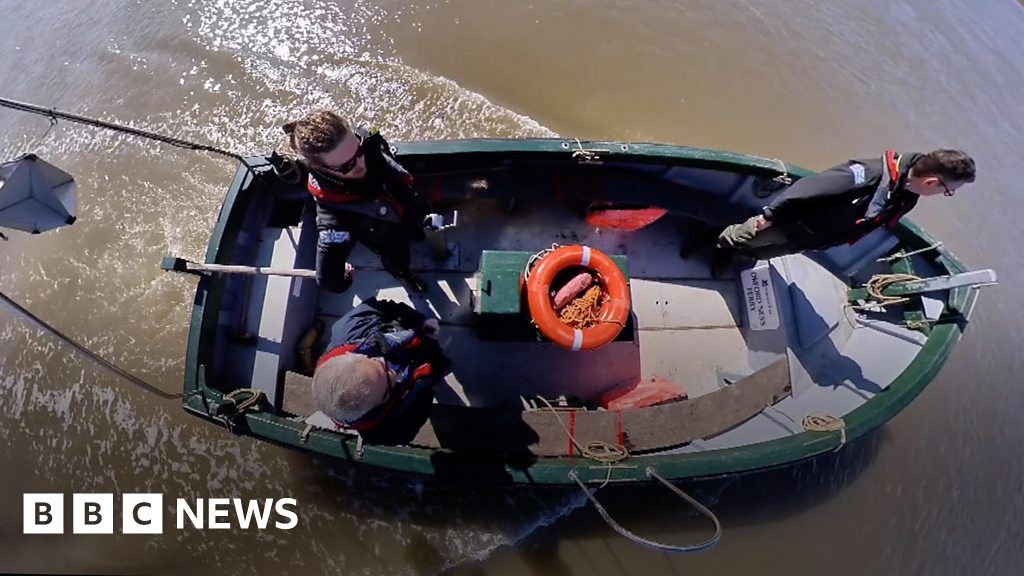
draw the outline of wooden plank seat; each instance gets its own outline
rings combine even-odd
[[[295,344],[309,325],[314,313],[317,288],[314,279],[277,276],[256,276],[251,281],[247,324],[255,333],[256,341],[252,351],[250,386],[263,391],[274,406],[279,406],[281,398],[281,373],[295,364]],[[312,255],[316,228],[308,227],[264,228],[260,238],[258,263],[274,268],[313,268]]]
[[[700,397],[643,408],[621,411],[587,410],[546,410],[527,411],[505,407],[485,407],[481,408],[436,404],[429,419],[410,443],[415,446],[463,452],[490,453],[531,453],[537,456],[566,456],[579,455],[565,432],[570,431],[581,446],[594,441],[624,445],[632,454],[667,449],[723,433],[757,415],[767,406],[774,404],[791,393],[788,359],[782,357],[770,365],[728,386]],[[284,410],[302,418],[315,412],[311,396],[311,378],[289,372],[285,379]]]

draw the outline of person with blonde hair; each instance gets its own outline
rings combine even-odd
[[[370,298],[336,321],[331,329],[329,344],[317,363],[313,378],[313,398],[316,408],[332,419],[338,427],[356,429],[372,442],[401,444],[410,441],[429,416],[434,397],[433,388],[448,371],[451,363],[444,355],[437,340],[440,329],[437,319],[429,319],[405,304]]]
[[[331,291],[343,292],[352,284],[351,267],[347,261],[356,240],[380,256],[383,268],[415,292],[425,292],[426,286],[410,269],[410,243],[423,238],[422,224],[425,214],[424,203],[413,189],[413,177],[393,157],[389,145],[378,133],[350,127],[339,115],[327,110],[316,110],[302,118],[283,125],[288,148],[301,159],[308,172],[307,188],[316,201],[318,234],[316,270],[318,284]]]

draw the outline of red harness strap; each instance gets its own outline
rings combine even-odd
[[[889,189],[890,193],[896,190],[899,184],[900,175],[899,170],[899,158],[894,150],[886,150],[883,156],[884,169],[887,171],[889,178]],[[899,220],[907,212],[907,208],[894,211],[887,220],[884,219],[885,211],[883,210],[869,220],[877,226],[884,226],[890,229],[894,229]],[[868,232],[862,232],[854,238],[846,242],[851,245],[861,239]],[[867,217],[857,220],[858,225],[869,221]]]
[[[347,353],[351,352],[357,348],[357,344],[347,344],[333,348],[317,360],[316,368],[318,368],[330,359],[338,357]]]
[[[328,186],[322,186],[312,173],[310,175],[307,181],[307,188],[311,195],[318,200],[333,204],[345,204],[367,202],[378,200],[386,204],[394,210],[396,214],[400,217],[404,216],[405,207],[390,197],[384,196],[374,198],[368,195],[354,194],[334,189]]]
[[[414,370],[408,381],[396,389],[392,390],[390,398],[378,415],[371,419],[359,421],[351,424],[342,423],[332,419],[337,429],[347,429],[362,432],[369,430],[376,426],[388,416],[393,410],[397,404],[404,400],[406,395],[412,387],[415,382],[420,378],[428,376],[432,373],[432,367],[428,364],[424,364]]]
[[[884,158],[885,158],[885,163],[889,173],[892,188],[895,188],[898,183],[899,177],[899,166],[898,159],[895,152],[892,150],[886,150]]]

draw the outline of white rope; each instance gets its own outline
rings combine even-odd
[[[523,274],[524,282],[528,281],[532,269],[536,263],[549,253],[561,247],[558,243],[552,243],[550,248],[542,250],[536,253],[529,258]]]
[[[573,158],[577,158],[587,162],[597,161],[599,158],[598,153],[607,153],[611,151],[604,149],[585,149],[582,145],[581,141],[577,138],[574,138],[577,148],[577,149],[573,151]]]
[[[722,526],[716,515],[708,508],[686,493],[656,473],[653,467],[646,467],[647,477],[655,479],[712,521],[715,528],[714,534],[703,542],[693,545],[672,545],[654,541],[639,536],[626,529],[616,522],[594,496],[593,492],[587,488],[579,478],[575,470],[569,472],[569,477],[578,485],[585,495],[609,526],[619,534],[633,542],[650,548],[662,551],[685,553],[699,552],[712,548],[720,541],[722,533]]]
[[[561,420],[559,413],[549,401],[541,396],[537,396],[547,407],[554,415],[557,421],[569,439],[583,457],[603,463],[608,464],[621,461],[629,458],[629,454],[628,450],[625,446],[618,444],[614,444],[602,441],[590,441],[585,445],[581,445]]]
[[[901,251],[887,257],[878,258],[876,262],[891,262],[931,250],[936,249],[943,246],[943,242],[936,242],[935,244],[913,251],[905,253]]]

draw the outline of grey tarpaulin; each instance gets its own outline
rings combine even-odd
[[[75,191],[76,185],[72,176],[30,153],[18,159],[0,165],[0,226],[35,233],[57,228],[75,221],[77,206]]]

